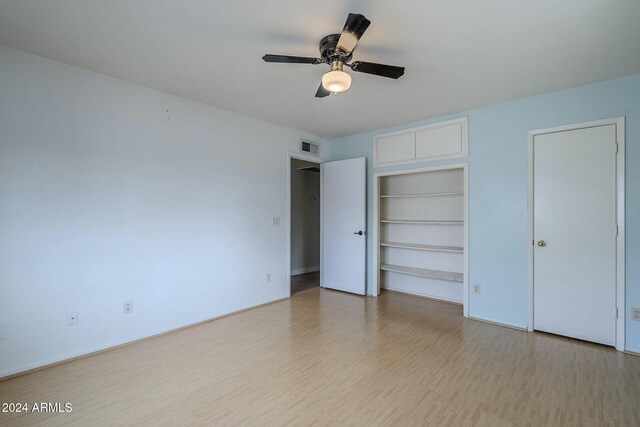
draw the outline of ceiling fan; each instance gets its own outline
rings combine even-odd
[[[356,45],[370,24],[369,20],[360,14],[349,13],[341,34],[330,34],[321,39],[319,46],[320,58],[265,54],[262,58],[265,62],[274,63],[290,63],[318,65],[322,63],[330,65],[330,71],[324,74],[320,85],[315,96],[319,98],[325,97],[332,93],[336,94],[348,90],[351,84],[351,76],[342,70],[344,66],[350,67],[352,71],[359,72],[397,79],[404,74],[404,67],[395,66],[359,61],[350,62]]]

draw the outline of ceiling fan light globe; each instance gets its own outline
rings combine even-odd
[[[351,85],[352,80],[350,75],[344,71],[338,70],[334,70],[328,72],[323,75],[322,80],[322,84],[325,89],[330,92],[334,93],[338,93],[343,92],[349,89]]]

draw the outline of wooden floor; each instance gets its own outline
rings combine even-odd
[[[460,307],[390,292],[376,299],[320,289],[298,294],[287,300],[48,369],[0,382],[1,402],[71,402],[74,410],[66,414],[0,414],[0,425],[221,425],[335,425],[576,426],[640,426],[640,357],[622,354],[610,348],[538,333],[530,334],[462,318]]]
[[[293,294],[320,287],[319,286],[320,276],[320,272],[313,272],[292,276],[291,277],[291,294]]]

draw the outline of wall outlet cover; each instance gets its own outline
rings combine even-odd
[[[124,314],[129,314],[133,312],[133,301],[131,300],[127,301],[125,301],[123,305],[123,310]]]

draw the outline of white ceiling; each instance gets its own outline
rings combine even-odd
[[[301,130],[329,139],[481,106],[627,75],[640,73],[640,1],[636,0],[422,0],[369,1],[361,0],[234,0],[0,0],[0,43],[49,58]],[[406,74],[397,81],[354,72],[352,88],[342,95],[318,99],[313,97],[327,65],[267,64],[260,59],[264,53],[318,56],[318,41],[326,34],[340,32],[348,12],[362,13],[373,22],[358,45],[353,59],[406,66]]]

